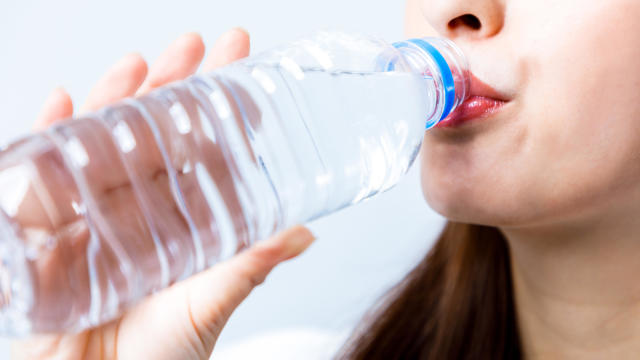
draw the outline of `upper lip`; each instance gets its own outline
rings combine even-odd
[[[471,84],[469,97],[476,96],[491,98],[496,100],[505,101],[509,101],[508,97],[484,82],[476,77],[473,73],[469,72]]]

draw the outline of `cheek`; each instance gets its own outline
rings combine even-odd
[[[533,194],[544,205],[549,216],[558,216],[598,210],[598,206],[615,201],[622,203],[640,189],[640,168],[637,164],[640,151],[640,68],[634,64],[640,56],[640,47],[629,44],[640,44],[640,29],[634,19],[640,12],[640,6],[626,1],[615,1],[611,4],[600,3],[584,9],[578,20],[570,22],[568,31],[543,33],[548,40],[543,52],[532,54],[531,78],[525,94],[526,106],[523,112],[530,134],[529,143],[533,165],[529,175],[539,177],[539,184]],[[553,28],[560,28],[560,23]]]
[[[422,185],[425,198],[434,209],[452,220],[493,225],[522,225],[603,212],[607,205],[640,201],[640,88],[640,68],[634,64],[640,56],[640,46],[629,46],[640,43],[640,30],[633,19],[640,13],[640,3],[621,0],[613,4],[588,1],[580,13],[570,17],[575,8],[555,6],[553,19],[545,19],[543,29],[532,23],[522,23],[518,29],[507,29],[510,44],[499,44],[497,48],[517,48],[516,56],[523,65],[521,73],[508,75],[522,77],[521,89],[511,111],[499,125],[476,136],[452,141],[427,133],[422,151]],[[611,24],[617,24],[614,32]]]

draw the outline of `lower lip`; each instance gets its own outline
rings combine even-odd
[[[480,96],[472,96],[464,102],[453,112],[444,119],[438,123],[435,127],[440,128],[449,128],[458,127],[470,122],[488,117],[501,109],[507,102]]]

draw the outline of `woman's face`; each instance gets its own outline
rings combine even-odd
[[[471,73],[510,99],[500,111],[486,118],[472,121],[455,128],[436,128],[426,132],[421,152],[423,193],[432,207],[451,220],[505,227],[556,223],[560,221],[581,220],[615,209],[629,209],[640,204],[640,62],[640,0],[408,0],[406,29],[408,36],[445,36],[456,42],[468,56]],[[479,19],[479,28],[469,16],[462,18],[467,13]]]

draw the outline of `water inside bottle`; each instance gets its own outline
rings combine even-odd
[[[432,108],[434,90],[430,86],[432,81],[420,75],[400,72],[331,72],[310,68],[303,69],[290,66],[273,66],[259,65],[246,68],[230,69],[230,73],[251,95],[261,112],[261,125],[252,130],[254,134],[253,146],[264,161],[271,177],[279,194],[280,201],[287,204],[283,216],[287,224],[296,219],[317,217],[358,202],[394,185],[412,163],[420,144],[427,115]]]
[[[212,265],[282,228],[327,214],[392,187],[415,159],[434,94],[423,76],[398,72],[330,72],[284,64],[275,66],[238,63],[211,75],[202,75],[56,127],[44,135],[35,135],[12,145],[0,154],[0,186],[13,191],[0,191],[0,207],[23,251],[6,269],[25,268],[29,274],[7,274],[10,285],[22,291],[2,295],[0,315],[22,325],[23,331],[79,330],[109,320],[140,298]],[[8,333],[22,330],[3,329]]]

